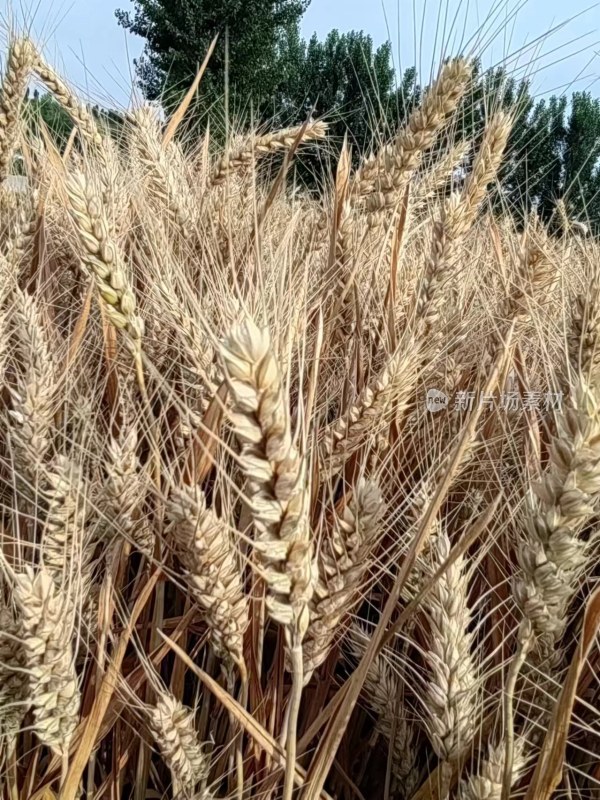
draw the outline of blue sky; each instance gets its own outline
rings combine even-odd
[[[396,67],[405,67],[417,62],[423,76],[428,76],[443,50],[453,52],[464,47],[482,53],[486,64],[497,63],[509,56],[508,67],[519,75],[529,74],[538,93],[588,88],[600,96],[600,45],[600,6],[593,0],[424,0],[313,0],[303,21],[303,31],[307,39],[315,30],[322,39],[334,26],[341,30],[361,29],[372,35],[376,45],[390,38]],[[5,29],[12,19],[18,23],[25,18],[44,45],[46,54],[74,84],[97,101],[106,104],[126,104],[131,93],[132,59],[140,53],[144,42],[125,33],[118,25],[114,16],[115,7],[132,8],[131,0],[0,0],[0,17]]]

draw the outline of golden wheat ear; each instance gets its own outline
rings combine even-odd
[[[35,731],[40,741],[59,754],[66,754],[79,720],[80,695],[72,646],[72,620],[70,616],[68,599],[56,586],[50,574],[41,569],[36,575],[30,567],[25,572],[17,575],[15,581],[15,595],[19,610],[21,634],[29,678],[29,697],[33,710]]]
[[[34,51],[31,42],[25,38],[13,40],[9,45],[5,72],[0,90],[0,184],[4,181],[11,171],[12,161],[19,134],[19,117],[34,60]]]

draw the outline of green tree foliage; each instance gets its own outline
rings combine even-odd
[[[73,121],[68,113],[51,93],[41,93],[36,89],[32,94],[28,92],[25,100],[24,115],[35,133],[40,134],[41,121],[61,152],[68,140],[73,128]],[[117,111],[113,109],[104,109],[96,105],[90,109],[102,131],[106,134],[117,138],[123,124],[123,116]]]
[[[600,154],[600,100],[594,98],[587,92],[577,93],[572,96],[571,111],[564,139],[564,194],[569,212],[579,218],[588,217],[595,227],[600,223],[600,171],[598,165]]]
[[[116,11],[118,21],[124,28],[146,40],[144,54],[136,63],[139,84],[149,99],[163,98],[168,105],[177,100],[190,84],[214,36],[220,34],[219,40],[202,83],[202,92],[205,104],[210,105],[223,95],[227,56],[232,105],[240,114],[252,107],[259,112],[268,104],[279,86],[282,66],[280,57],[281,41],[289,29],[300,19],[308,4],[308,0],[176,0],[133,0],[134,12]]]
[[[379,138],[387,136],[392,128],[396,127],[398,110],[395,75],[391,62],[391,49],[388,43],[374,49],[372,37],[353,31],[342,34],[333,29],[323,42],[314,35],[308,43],[302,42],[297,31],[292,31],[282,50],[284,63],[289,66],[279,86],[278,106],[272,115],[281,124],[300,123],[311,113],[317,117],[323,117],[329,122],[332,147],[338,149],[347,133],[353,152],[355,161],[374,144],[373,139],[375,132]],[[414,83],[414,70],[408,76],[407,84]]]
[[[60,150],[65,146],[73,127],[73,123],[70,116],[56,100],[52,94],[46,93],[40,94],[36,89],[33,94],[26,96],[25,113],[30,124],[36,132],[39,132],[40,120],[44,123]]]

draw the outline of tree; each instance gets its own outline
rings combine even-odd
[[[175,102],[190,85],[214,36],[219,33],[219,40],[202,82],[201,90],[206,108],[223,95],[227,65],[232,105],[239,112],[248,112],[251,106],[260,118],[281,81],[281,40],[300,19],[310,0],[162,0],[132,0],[135,7],[133,14],[122,10],[116,12],[118,21],[123,27],[146,40],[143,56],[135,63],[139,83],[148,99],[162,98],[168,105]]]
[[[28,91],[25,97],[24,111],[25,117],[35,133],[39,135],[40,121],[42,121],[57,147],[61,152],[68,140],[73,128],[73,122],[70,115],[51,93],[41,93],[36,89],[32,94]],[[98,124],[100,130],[105,134],[117,138],[124,122],[122,115],[114,109],[104,109],[96,105],[90,109]]]
[[[395,92],[395,74],[391,62],[391,48],[388,42],[375,49],[371,36],[353,30],[343,34],[333,29],[322,42],[314,35],[307,44],[299,39],[297,32],[290,32],[284,48],[284,61],[288,66],[288,73],[283,75],[279,90],[279,123],[302,122],[311,111],[315,116],[326,118],[330,125],[330,138],[334,148],[340,146],[346,133],[349,137],[355,161],[372,146],[374,134],[383,139],[396,124],[399,107],[404,108]],[[414,70],[402,86],[410,94],[414,79]]]
[[[593,98],[589,92],[575,92],[572,98],[571,111],[565,137],[564,162],[564,190],[569,212],[575,217],[586,217],[596,228],[600,220],[600,173],[598,167],[598,162],[600,155],[600,100]]]
[[[39,131],[39,120],[41,119],[60,150],[65,146],[73,127],[72,119],[68,113],[52,94],[48,93],[41,94],[36,89],[31,97],[28,91],[25,101],[25,113],[34,131]]]

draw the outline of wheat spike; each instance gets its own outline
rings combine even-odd
[[[10,739],[17,734],[28,707],[28,681],[26,671],[26,654],[20,636],[19,626],[12,612],[4,603],[0,595],[0,739],[5,736]]]
[[[439,291],[455,261],[458,244],[471,227],[486,195],[488,185],[494,178],[501,162],[511,128],[511,117],[503,112],[496,112],[486,127],[481,145],[474,162],[473,167],[460,193],[454,193],[444,203],[440,219],[434,223],[431,252],[426,261],[424,273],[416,300],[416,313],[423,336],[428,338],[433,331],[440,316],[444,298]]]
[[[252,139],[248,144],[234,151],[225,153],[214,170],[210,180],[211,186],[217,186],[225,182],[228,177],[252,166],[257,159],[266,155],[290,149],[301,134],[300,145],[325,138],[327,130],[327,125],[321,121],[309,122],[306,126],[298,126],[277,131]]]
[[[80,697],[73,653],[71,648],[72,632],[68,611],[69,604],[56,587],[51,575],[42,569],[35,574],[29,566],[25,572],[18,574],[15,579],[15,597],[19,607],[22,642],[26,654],[30,696],[33,709],[35,731],[41,742],[60,754],[66,752],[76,728],[79,714]]]
[[[48,508],[42,535],[41,561],[47,573],[51,574],[59,590],[66,583],[65,569],[74,562],[78,564],[78,570],[85,583],[91,555],[90,543],[86,539],[85,526],[87,511],[83,487],[83,480],[78,466],[65,456],[57,455],[49,466],[43,468],[42,479],[42,495]]]
[[[158,198],[172,220],[185,238],[190,236],[193,214],[191,197],[182,175],[177,175],[174,169],[173,160],[162,144],[160,126],[153,107],[147,106],[136,110],[129,115],[133,123],[131,139],[132,145],[148,179],[152,196]]]
[[[150,727],[157,745],[185,797],[192,797],[197,784],[206,778],[208,768],[203,750],[194,726],[194,715],[192,710],[184,706],[174,697],[166,691],[160,694],[154,707],[150,709],[148,714]]]
[[[10,419],[10,441],[17,470],[33,484],[37,482],[38,470],[45,457],[51,442],[54,398],[56,387],[55,369],[52,346],[45,333],[43,320],[35,298],[15,287],[12,293],[13,304],[9,315],[15,349],[14,353],[17,365],[15,386],[10,388],[11,408],[8,412]]]
[[[136,301],[134,292],[129,283],[126,269],[120,251],[112,240],[102,199],[94,188],[93,183],[84,173],[80,172],[70,176],[67,185],[71,213],[75,223],[81,245],[81,256],[83,264],[95,278],[96,284],[104,302],[108,318],[116,328],[127,330],[138,348],[143,334],[143,324],[141,319],[136,313]]]
[[[440,130],[448,118],[453,114],[466,90],[472,74],[472,67],[465,59],[454,59],[442,66],[438,78],[431,87],[420,107],[411,113],[407,125],[397,136],[393,144],[383,148],[381,152],[366,160],[358,171],[353,182],[355,192],[360,196],[371,195],[368,206],[372,213],[395,204],[405,185],[421,162],[423,154],[434,142]]]
[[[409,344],[393,354],[374,382],[363,390],[356,401],[345,414],[340,417],[325,430],[321,446],[321,462],[324,475],[329,477],[340,471],[352,453],[371,439],[375,438],[390,421],[390,409],[394,410],[397,418],[401,418],[408,407],[418,375],[418,357],[416,344]]]
[[[380,653],[369,664],[363,690],[364,700],[377,716],[375,728],[391,747],[392,769],[402,791],[404,797],[411,798],[418,785],[418,770],[416,766],[415,729],[409,718],[409,713],[402,699],[401,679],[384,653]],[[346,640],[348,646],[354,657],[360,659],[364,653],[367,637],[365,632],[355,623]]]
[[[247,492],[257,534],[255,545],[269,590],[266,607],[274,620],[299,632],[303,638],[307,628],[309,617],[308,603],[312,594],[313,584],[312,546],[306,518],[306,478],[302,461],[291,441],[287,404],[279,368],[271,349],[270,336],[266,329],[260,330],[252,320],[248,319],[232,330],[222,347],[222,355],[234,406],[230,418],[242,446],[240,463],[247,480]]]
[[[600,494],[600,410],[593,390],[581,379],[574,394],[574,406],[558,417],[558,435],[552,443],[549,468],[540,485],[535,487],[537,499],[531,502],[531,510],[526,521],[526,537],[519,550],[518,559],[524,574],[517,584],[517,595],[526,616],[530,619],[538,633],[543,634],[549,645],[557,640],[564,630],[568,606],[576,591],[579,576],[586,559],[587,545],[579,536],[582,528],[594,515],[597,501]]]
[[[458,795],[460,800],[502,800],[502,791],[505,751],[505,745],[502,740],[495,748],[490,745],[487,758],[482,761],[478,773],[461,782]],[[521,737],[515,742],[512,778],[512,787],[522,777],[526,764],[526,741]]]
[[[20,111],[27,87],[33,60],[33,50],[30,40],[23,38],[11,42],[8,49],[6,69],[0,90],[0,184],[10,174],[13,154],[18,140]]]
[[[587,291],[578,295],[575,299],[571,329],[568,342],[571,365],[576,374],[580,372],[589,384],[595,386],[598,378],[598,369],[600,361],[600,274],[594,274]]]
[[[71,90],[61,77],[43,58],[39,53],[34,52],[33,67],[41,80],[55,97],[60,104],[68,113],[73,121],[77,126],[85,140],[91,147],[94,155],[103,161],[105,141],[92,114]]]
[[[430,626],[427,651],[425,655],[430,675],[426,690],[425,706],[428,733],[435,752],[443,762],[450,762],[456,759],[470,747],[477,729],[478,691],[477,669],[472,652],[473,636],[468,598],[468,576],[464,559],[459,558],[446,571],[428,594],[424,602]],[[435,569],[446,561],[450,552],[450,542],[445,532],[440,529],[433,547]]]
[[[342,619],[351,613],[360,595],[364,578],[369,566],[369,556],[381,533],[380,520],[385,511],[383,499],[377,484],[372,481],[360,479],[354,488],[351,499],[342,512],[334,521],[331,537],[325,541],[320,553],[320,573],[311,604],[311,617],[303,647],[304,669],[304,679],[307,683],[314,670],[324,662],[335,638],[339,633],[339,625]]]
[[[243,651],[243,635],[249,623],[248,603],[244,593],[243,579],[238,563],[238,557],[226,525],[211,509],[207,509],[205,499],[201,491],[187,488],[172,488],[167,510],[171,525],[169,529],[180,561],[183,567],[191,594],[205,612],[215,648],[220,657],[230,659],[239,666],[244,677],[246,673]]]

